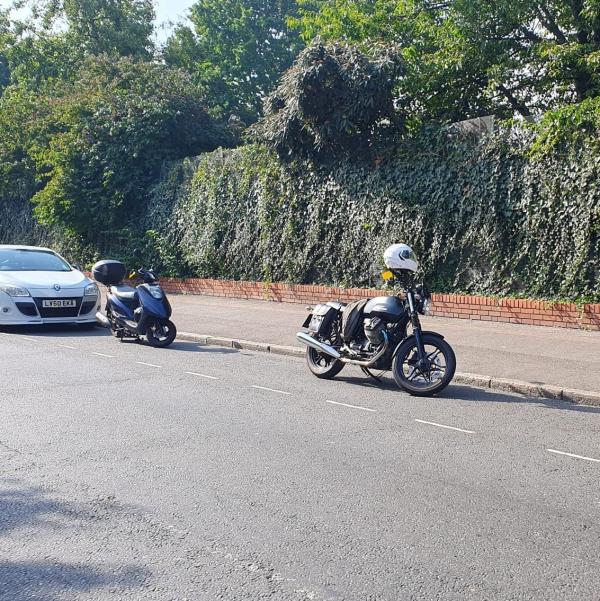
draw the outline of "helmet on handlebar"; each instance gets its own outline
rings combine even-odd
[[[390,269],[396,271],[403,271],[416,272],[418,269],[418,260],[414,252],[411,247],[402,243],[390,245],[384,252],[384,261],[386,266]]]

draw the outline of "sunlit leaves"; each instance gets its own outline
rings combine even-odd
[[[187,69],[203,87],[216,113],[227,119],[234,113],[246,123],[254,122],[260,113],[265,96],[274,89],[280,76],[291,64],[302,45],[299,34],[288,26],[287,20],[295,15],[296,0],[197,0],[190,9],[189,18],[192,26],[180,25],[169,39],[164,50],[166,63]]]

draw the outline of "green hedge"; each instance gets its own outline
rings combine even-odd
[[[153,244],[172,273],[207,277],[362,286],[376,283],[383,250],[390,243],[403,241],[413,245],[421,260],[425,277],[437,291],[600,300],[598,278],[600,271],[600,156],[594,136],[538,152],[533,132],[516,127],[478,141],[462,137],[452,130],[430,132],[403,144],[395,157],[370,165],[340,162],[318,167],[306,160],[284,164],[274,154],[258,144],[207,154],[194,163],[186,162],[171,167],[156,190],[154,206],[162,206],[163,221],[152,235]]]
[[[0,198],[0,244],[19,244],[50,247],[74,262],[89,263],[99,254],[93,244],[86,242],[75,236],[66,233],[55,227],[47,227],[39,225],[34,216],[32,203],[25,198],[12,198],[4,199]]]
[[[383,250],[390,242],[405,241],[413,246],[421,258],[424,278],[438,291],[576,299],[600,301],[600,155],[597,138],[592,132],[565,140],[517,127],[477,140],[461,137],[453,130],[431,131],[401,145],[395,156],[373,164],[341,162],[318,166],[309,161],[281,162],[274,153],[257,144],[230,150],[220,150],[167,166],[141,214],[144,220],[127,224],[118,232],[100,232],[95,240],[84,241],[35,226],[28,203],[22,200],[0,201],[0,242],[50,243],[78,261],[91,263],[98,256],[128,259],[134,246],[145,248],[148,260],[170,275],[361,286],[377,284]]]

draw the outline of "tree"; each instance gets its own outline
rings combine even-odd
[[[352,46],[330,45],[315,43],[301,52],[294,64],[284,75],[278,88],[267,100],[265,117],[253,127],[253,135],[272,147],[284,158],[303,156],[322,159],[341,154],[362,158],[380,150],[380,146],[395,135],[403,125],[400,113],[395,109],[392,94],[394,78],[402,70],[402,63],[397,54],[387,48],[372,49],[369,56]]]
[[[154,50],[152,40],[154,12],[151,0],[43,0],[36,2],[29,0],[30,13],[24,19],[8,14],[4,15],[4,37],[3,32],[3,21],[0,14],[0,70],[3,56],[11,82],[25,82],[33,89],[39,88],[44,82],[57,79],[68,80],[73,78],[86,57],[103,54],[114,58],[125,57],[147,60],[151,58]]]
[[[104,54],[142,59],[152,58],[153,46],[151,39],[154,29],[155,13],[152,0],[46,0],[41,15],[46,27],[51,26],[58,20],[66,21],[68,28],[68,35],[72,39],[74,47],[85,56]]]
[[[48,94],[36,98],[34,120],[36,133],[26,140],[26,155],[34,161],[39,190],[33,198],[38,218],[45,224],[56,225],[94,240],[99,232],[120,228],[135,221],[150,188],[156,180],[164,161],[177,159],[232,144],[232,137],[207,115],[196,87],[185,72],[162,65],[140,62],[129,59],[90,58],[84,64],[73,83],[64,83],[50,88]]]
[[[12,37],[10,29],[10,23],[7,12],[0,10],[0,96],[3,90],[10,82],[10,74],[9,61],[7,52],[12,42]]]
[[[526,116],[540,112],[564,102],[576,102],[600,94],[600,3],[596,0],[551,0],[547,2],[532,0],[338,0],[300,0],[300,17],[293,22],[305,39],[318,35],[330,40],[339,39],[370,45],[373,39],[401,45],[407,69],[398,84],[398,101],[410,106],[425,120],[452,121],[494,113],[509,117],[516,113]]]
[[[167,64],[182,67],[194,74],[206,91],[206,95],[225,119],[234,113],[246,122],[254,122],[261,111],[264,98],[275,87],[280,76],[292,63],[302,45],[299,34],[288,26],[287,19],[296,14],[296,0],[199,0],[192,6],[189,17],[192,26],[180,25],[168,40],[163,52]]]
[[[482,66],[486,75],[488,90],[515,112],[525,115],[545,110],[561,102],[577,102],[600,94],[600,3],[595,0],[552,0],[544,2],[533,0],[456,0],[453,10],[453,17],[471,55],[478,51],[483,57]]]

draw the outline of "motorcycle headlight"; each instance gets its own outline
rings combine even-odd
[[[0,285],[0,291],[5,293],[12,297],[29,297],[30,293],[24,288],[15,286],[7,285]]]
[[[97,284],[93,283],[90,284],[85,287],[84,292],[84,296],[98,296],[99,290]]]
[[[151,295],[156,299],[162,299],[163,297],[163,293],[160,287],[158,286],[149,286],[149,290]]]

